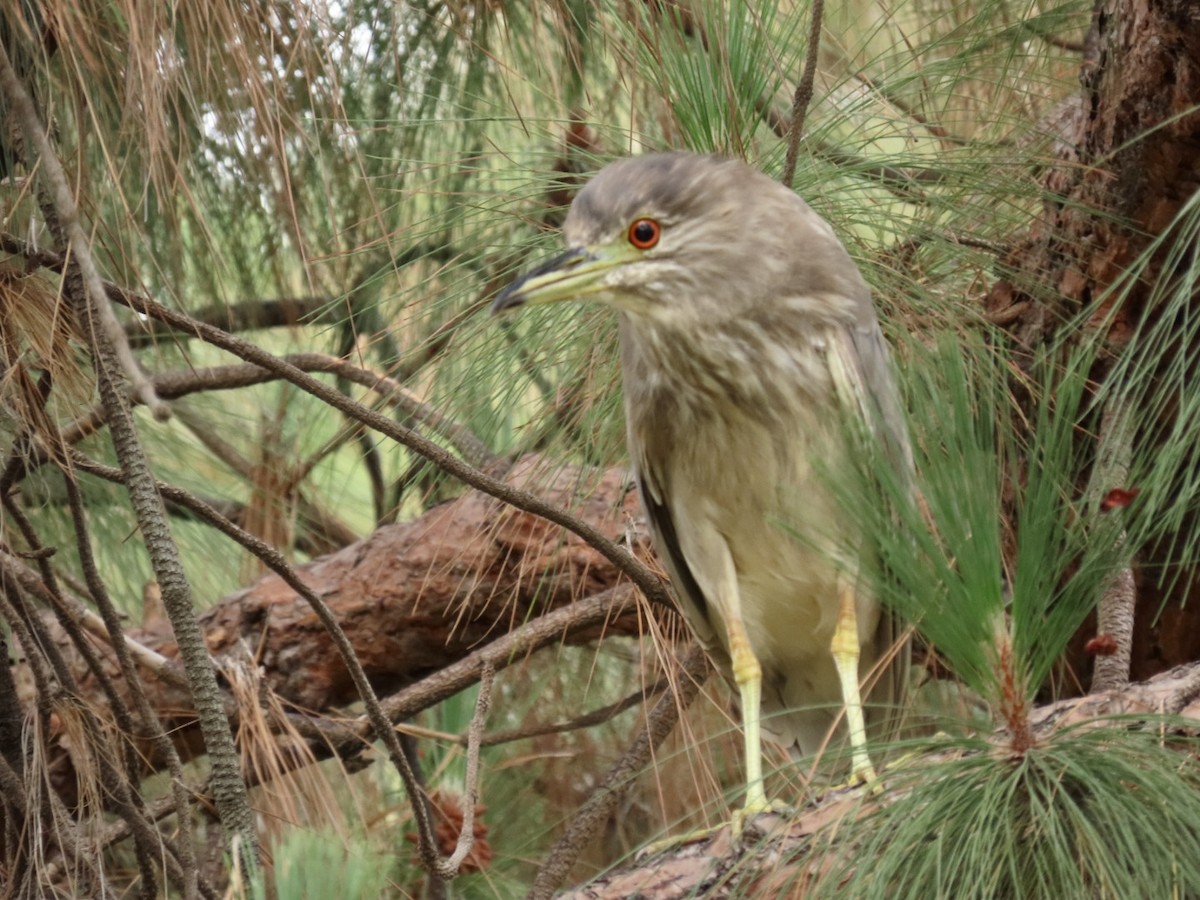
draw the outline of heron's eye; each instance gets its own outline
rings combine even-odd
[[[628,236],[629,242],[636,248],[645,250],[654,247],[659,241],[661,234],[661,227],[657,221],[649,218],[641,218],[634,221],[629,227]]]

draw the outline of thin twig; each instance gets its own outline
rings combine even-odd
[[[45,583],[40,575],[15,558],[4,556],[9,572],[23,588],[34,594],[52,608],[62,605],[57,611],[60,623],[66,618],[76,622],[86,631],[110,646],[112,639],[102,617],[90,609],[74,595],[60,589],[55,595]],[[177,687],[187,689],[187,681],[174,662],[122,632],[123,643],[134,659],[159,678]]]
[[[785,165],[781,180],[786,187],[792,188],[799,152],[799,146],[809,105],[813,96],[822,27],[824,0],[812,0],[810,32],[803,74],[794,94]]]
[[[333,307],[336,298],[326,295],[315,296],[258,298],[232,303],[217,303],[194,312],[196,318],[239,331],[310,325],[320,320],[320,313]],[[194,336],[186,332],[157,327],[153,323],[142,320],[131,320],[122,327],[132,348],[189,339]]]
[[[464,425],[422,400],[395,379],[326,354],[309,352],[286,355],[278,358],[302,371],[332,373],[379,394],[387,405],[401,409],[416,421],[443,435],[473,466],[485,468],[498,461],[498,457]],[[155,374],[151,380],[158,396],[168,399],[176,399],[197,392],[239,389],[282,379],[281,373],[253,364],[242,364],[176,370]],[[74,443],[99,429],[104,423],[103,410],[98,407],[62,429],[65,441]]]
[[[885,87],[872,79],[867,73],[860,71],[854,73],[853,77],[869,90],[879,95],[886,103],[895,108],[925,129],[931,135],[955,146],[965,146],[971,144],[968,139],[951,134],[947,129],[931,120],[912,105],[894,94],[887,91]]]
[[[689,645],[679,662],[680,674],[678,692],[669,692],[660,697],[648,715],[644,726],[626,752],[608,772],[602,784],[580,808],[564,833],[555,844],[538,873],[528,896],[532,900],[549,899],[562,884],[581,853],[592,841],[630,787],[635,776],[645,769],[652,759],[653,752],[672,730],[682,710],[687,708],[697,695],[711,668],[703,648],[694,642]]]
[[[60,249],[73,255],[92,307],[121,367],[135,394],[160,421],[169,418],[170,410],[156,395],[150,382],[141,371],[132,354],[124,331],[107,300],[103,281],[93,258],[65,172],[55,153],[31,99],[12,66],[5,48],[0,44],[0,88],[13,115],[20,121],[26,141],[37,150],[38,160],[68,245]]]
[[[537,617],[527,624],[387,698],[383,707],[391,720],[403,720],[477,683],[481,666],[487,662],[499,669],[505,668],[541,647],[561,642],[565,633],[593,627],[620,616],[637,603],[636,593],[626,584],[622,584]]]
[[[474,847],[474,818],[478,797],[478,775],[481,738],[491,703],[491,694],[495,673],[495,667],[485,661],[481,667],[479,691],[476,706],[468,731],[465,783],[462,824],[454,851],[446,861],[446,867],[450,872],[449,877],[456,875],[462,863]]]
[[[607,722],[629,709],[644,703],[667,688],[671,682],[665,678],[660,678],[654,684],[634,691],[616,702],[594,710],[565,722],[538,725],[527,728],[495,732],[484,737],[482,746],[492,746],[540,736],[567,733]]]

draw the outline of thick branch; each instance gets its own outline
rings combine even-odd
[[[875,805],[893,802],[904,792],[886,791],[864,806],[864,788],[834,789],[789,816],[765,815],[754,822],[754,830],[766,839],[732,840],[728,826],[699,841],[678,845],[603,875],[599,879],[560,896],[567,900],[621,900],[630,896],[651,900],[674,900],[702,896],[794,897],[799,886],[811,883],[812,872],[822,869],[822,860],[814,855],[828,846],[813,836],[853,820]],[[1200,714],[1200,663],[1165,673],[1144,684],[1126,685],[1124,689],[1077,698],[1038,709],[1033,716],[1036,731],[1043,735],[1058,728],[1071,727],[1100,716],[1177,714],[1193,718]],[[927,758],[915,756],[896,765],[920,767]],[[1181,754],[1181,765],[1189,764]]]
[[[486,494],[472,491],[406,524],[383,527],[362,541],[297,569],[300,578],[332,609],[375,690],[382,695],[412,685],[383,704],[393,722],[470,685],[485,658],[500,669],[539,646],[540,637],[514,647],[499,640],[518,622],[547,620],[550,611],[616,588],[623,577],[610,562],[581,539],[531,514],[514,510]],[[199,616],[209,652],[220,658],[253,646],[266,685],[291,704],[315,713],[334,712],[359,698],[331,638],[306,602],[277,575],[268,575]],[[649,553],[647,537],[631,528],[638,515],[637,501],[622,470],[591,472],[527,456],[506,474],[506,485],[535,489],[549,502],[560,505],[611,539],[631,536],[639,553]],[[627,597],[611,596],[585,624],[571,617],[548,620],[550,639],[582,644],[604,634],[640,634],[639,622]],[[195,715],[187,693],[157,673],[144,681],[151,702],[166,722],[185,758],[203,751],[196,738]],[[131,632],[139,645],[168,659],[177,659],[178,648],[163,624]],[[466,676],[449,667],[471,659]],[[366,737],[370,732],[351,726],[346,736]],[[563,639],[563,629],[574,622],[574,633]],[[144,746],[154,766],[162,761]],[[588,485],[588,495],[579,499],[580,485]],[[68,642],[54,638],[69,655]]]

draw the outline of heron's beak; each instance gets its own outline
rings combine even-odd
[[[635,254],[620,252],[625,248],[600,246],[572,248],[520,277],[497,296],[490,309],[493,314],[527,304],[544,304],[587,297],[608,290],[605,275],[631,260]]]

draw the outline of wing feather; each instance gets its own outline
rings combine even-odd
[[[913,459],[903,412],[883,337],[877,322],[842,329],[828,346],[830,371],[841,403],[868,423],[870,432],[882,446],[884,460],[890,464],[906,490],[915,490]],[[875,638],[875,658],[894,660],[879,676],[871,695],[876,726],[884,737],[894,737],[902,726],[903,706],[910,670],[908,646],[901,646],[907,632],[905,624],[895,612],[885,609]]]
[[[643,505],[652,529],[656,551],[667,570],[683,613],[700,641],[711,653],[719,644],[709,614],[709,604],[704,592],[686,560],[678,536],[673,514],[646,473],[639,469],[635,475]]]

